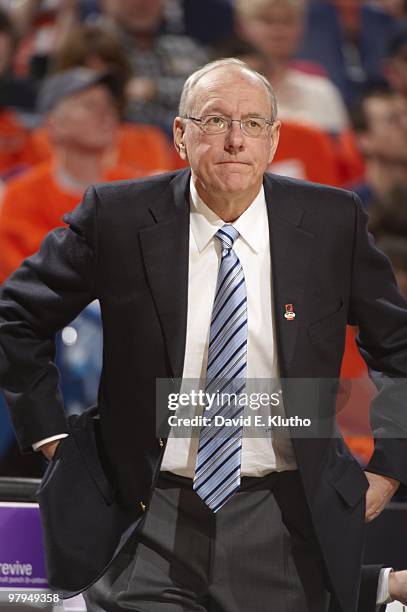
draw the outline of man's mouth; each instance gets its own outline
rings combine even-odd
[[[237,160],[228,160],[230,161],[225,161],[219,162],[219,165],[231,164],[240,165],[249,165],[248,162],[241,161]]]

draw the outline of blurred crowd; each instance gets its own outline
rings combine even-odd
[[[171,128],[182,86],[188,75],[210,59],[233,56],[242,59],[269,79],[276,91],[282,128],[280,145],[270,169],[276,173],[352,189],[359,195],[370,218],[370,229],[392,263],[401,292],[407,297],[407,0],[0,0],[0,283],[28,256],[36,251],[46,233],[63,223],[62,216],[77,204],[87,186],[96,182],[139,177],[184,166],[171,145]],[[95,400],[97,375],[100,368],[100,330],[98,309],[93,306],[61,334],[59,357],[68,411],[78,410]],[[343,375],[349,378],[366,378],[366,369],[355,348],[355,330],[349,329]],[[365,436],[353,437],[352,446],[362,462],[368,458],[370,445]],[[350,433],[350,423],[343,417],[343,430]]]

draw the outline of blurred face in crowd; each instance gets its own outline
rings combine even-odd
[[[66,97],[51,111],[48,120],[48,124],[51,139],[54,144],[89,153],[97,153],[102,152],[113,145],[115,141],[119,124],[118,114],[112,97],[108,89],[103,85],[95,85],[84,90]]]
[[[365,155],[370,155],[377,156],[390,161],[403,161],[407,164],[407,101],[400,96],[396,95],[379,95],[368,97],[364,102],[364,112],[367,124],[367,132],[359,137],[362,150]]]
[[[257,13],[241,19],[238,26],[242,36],[258,49],[259,51],[272,60],[286,60],[291,58],[296,52],[299,46],[303,30],[303,17],[302,10],[294,4],[285,0],[272,0],[270,4]]]
[[[259,137],[245,135],[237,122],[233,122],[228,131],[214,134],[205,133],[198,123],[178,117],[174,123],[174,137],[177,148],[182,158],[188,160],[191,166],[195,185],[199,194],[208,206],[221,197],[227,198],[233,196],[237,201],[250,203],[259,192],[263,179],[263,175],[272,159],[277,148],[280,123],[276,121],[272,126],[267,125]],[[250,117],[262,117],[270,120],[272,116],[271,100],[264,84],[254,75],[245,70],[231,65],[215,69],[202,77],[190,93],[188,107],[188,115],[197,118],[209,115],[217,115],[238,120]]]
[[[392,88],[407,98],[407,43],[401,47],[396,55],[388,60],[385,67],[385,74]]]
[[[405,8],[405,4],[404,0],[379,0],[379,4],[382,8],[387,14],[397,18],[401,18],[404,16]]]
[[[155,32],[160,24],[163,14],[163,0],[104,0],[104,4],[105,12],[118,22],[123,28],[134,34]]]

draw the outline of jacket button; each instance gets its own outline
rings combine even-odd
[[[161,448],[164,446],[164,442],[163,442],[162,438],[159,438],[159,444]]]
[[[146,510],[146,506],[141,500],[140,502],[140,506],[142,511],[144,512]]]

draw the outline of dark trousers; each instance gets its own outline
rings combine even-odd
[[[89,612],[134,610],[146,612],[327,612],[330,598],[324,579],[322,563],[298,474],[286,471],[261,478],[243,478],[240,489],[217,514],[212,513],[192,489],[192,480],[168,473],[161,473],[153,494],[141,531],[131,537],[102,578],[84,594]]]

